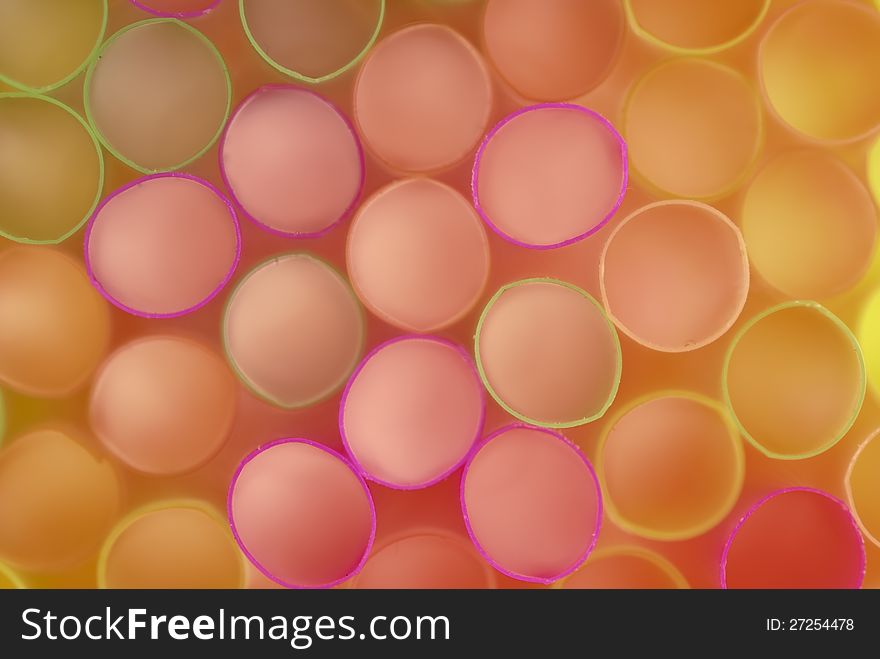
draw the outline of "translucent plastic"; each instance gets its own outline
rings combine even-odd
[[[24,583],[16,572],[10,568],[0,563],[0,590],[25,588],[26,587]]]
[[[857,449],[852,457],[845,476],[845,485],[848,501],[854,515],[866,538],[876,545],[880,546],[880,486],[877,476],[880,471],[880,441],[877,441],[878,431],[874,431]]]
[[[141,9],[156,16],[182,18],[193,18],[205,15],[218,6],[222,0],[129,0],[132,4]]]
[[[674,565],[661,555],[651,550],[636,546],[617,546],[595,551],[580,569],[556,584],[563,589],[688,589],[688,582]]]

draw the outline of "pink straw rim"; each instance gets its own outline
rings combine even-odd
[[[509,242],[520,247],[537,250],[547,250],[563,247],[580,241],[597,232],[608,223],[617,212],[622,204],[628,187],[629,173],[628,151],[626,141],[610,121],[596,111],[577,104],[561,102],[551,102],[532,105],[518,109],[501,120],[487,133],[477,150],[471,176],[471,188],[474,206],[483,221],[497,234]],[[558,109],[573,110],[584,114],[603,125],[618,142],[621,159],[622,179],[617,198],[611,208],[599,222],[584,232],[575,236],[553,244],[533,244],[522,241],[506,233],[495,224],[481,204],[479,197],[479,170],[484,153],[491,141],[502,128],[523,114],[544,109]]]
[[[816,488],[803,486],[794,486],[776,490],[764,496],[751,506],[738,521],[725,542],[720,563],[720,583],[722,589],[728,589],[726,570],[730,551],[733,543],[738,533],[747,520],[761,507],[771,499],[793,492],[805,492],[819,495],[838,505],[847,516],[857,539],[860,550],[859,574],[857,583],[849,588],[858,589],[862,587],[866,571],[867,561],[864,539],[852,512],[844,501],[822,490]]]
[[[88,278],[93,287],[109,302],[121,310],[138,317],[154,319],[163,319],[180,317],[194,312],[205,306],[221,292],[232,278],[240,262],[242,247],[242,237],[237,215],[232,204],[219,188],[202,178],[184,172],[161,172],[138,178],[113,191],[99,203],[89,219],[84,232],[84,262]],[[160,178],[175,178],[193,181],[212,192],[228,208],[235,235],[235,249],[233,261],[227,273],[216,287],[205,297],[195,304],[182,310],[163,313],[148,312],[133,308],[118,300],[106,290],[95,275],[89,253],[91,234],[101,212],[106,205],[121,194],[141,184]]]
[[[526,582],[549,585],[576,571],[588,558],[597,544],[603,521],[603,498],[596,472],[592,464],[578,446],[561,433],[555,430],[531,425],[520,422],[513,422],[498,429],[491,433],[475,448],[465,464],[460,482],[459,496],[463,519],[468,535],[479,553],[491,566],[503,575]],[[595,488],[597,504],[595,526],[591,540],[585,551],[575,561],[572,565],[554,576],[544,578],[520,574],[507,569],[498,563],[479,542],[470,521],[465,498],[465,491],[467,476],[474,459],[481,449],[501,435],[513,429],[526,429],[541,432],[556,440],[560,441],[574,452],[584,464]]]
[[[221,0],[213,0],[213,2],[203,9],[190,11],[164,11],[153,8],[147,4],[147,0],[128,0],[131,4],[141,10],[158,17],[168,17],[180,19],[201,17],[211,12],[219,5]]]
[[[432,335],[407,334],[392,338],[373,348],[358,364],[344,387],[339,406],[338,423],[339,432],[345,451],[354,467],[364,479],[392,489],[405,491],[423,489],[439,483],[449,477],[470,459],[476,449],[484,428],[487,410],[487,396],[476,368],[475,361],[463,346],[445,338]],[[357,377],[370,360],[385,348],[404,341],[424,341],[438,344],[450,348],[458,354],[467,365],[472,374],[480,399],[480,413],[476,426],[475,433],[468,450],[449,468],[437,476],[423,483],[408,485],[402,485],[381,479],[368,472],[356,457],[350,445],[345,429],[344,416],[347,399]]]
[[[262,445],[250,452],[237,466],[230,483],[227,494],[227,517],[233,537],[241,550],[250,562],[259,572],[272,581],[288,589],[306,590],[331,588],[348,580],[360,572],[369,557],[376,536],[377,516],[375,505],[367,483],[354,466],[340,453],[318,442],[302,438],[280,438]],[[261,454],[276,446],[284,444],[304,444],[321,450],[336,458],[352,472],[364,490],[369,505],[371,521],[371,531],[363,553],[358,563],[342,577],[327,583],[315,585],[302,585],[290,584],[270,573],[250,552],[241,538],[235,524],[233,512],[233,496],[236,483],[246,465]]]
[[[245,97],[232,112],[224,127],[218,142],[218,160],[220,176],[231,198],[240,209],[243,215],[258,227],[274,235],[285,238],[302,239],[320,238],[351,217],[358,206],[366,184],[366,162],[364,149],[352,120],[343,113],[340,108],[320,93],[300,86],[286,83],[271,83],[260,86]],[[261,94],[276,91],[285,91],[309,94],[328,106],[342,121],[352,137],[356,148],[360,173],[357,188],[350,203],[334,221],[319,230],[311,232],[289,232],[275,228],[263,222],[250,213],[237,196],[229,179],[224,162],[224,151],[229,131],[238,116],[254,98]]]

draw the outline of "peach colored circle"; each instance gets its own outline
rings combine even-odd
[[[489,245],[480,218],[468,202],[457,192],[445,184],[427,178],[399,180],[381,189],[360,207],[349,228],[346,251],[348,269],[354,289],[364,304],[380,318],[402,329],[419,332],[435,331],[459,320],[470,311],[483,291],[489,272]]]
[[[236,381],[222,358],[206,346],[189,339],[172,336],[146,336],[124,345],[110,356],[96,375],[89,404],[91,427],[107,449],[129,467],[153,475],[170,475],[190,471],[204,464],[219,451],[227,439],[235,416],[236,396]]]

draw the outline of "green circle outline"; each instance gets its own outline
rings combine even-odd
[[[0,576],[4,577],[9,580],[13,587],[13,589],[27,589],[27,587],[20,575],[9,566],[3,563],[0,563]]]
[[[361,50],[347,63],[341,67],[324,75],[314,77],[306,75],[288,68],[274,60],[258,43],[251,30],[247,20],[245,8],[245,0],[239,0],[239,10],[240,20],[245,34],[251,46],[264,61],[277,71],[298,81],[313,84],[318,84],[336,78],[352,68],[363,58],[376,42],[383,26],[386,10],[386,0],[380,0],[379,12],[375,26],[371,35]]]
[[[15,80],[0,71],[0,82],[19,90],[33,94],[40,95],[53,91],[67,84],[77,77],[80,73],[95,61],[102,46],[109,19],[109,13],[108,0],[102,0],[103,8],[101,26],[94,45],[85,58],[70,74],[58,81],[39,87],[32,87]]]
[[[86,117],[89,124],[100,142],[108,152],[121,162],[136,171],[146,175],[167,172],[183,169],[203,156],[216,144],[225,129],[232,106],[232,83],[228,67],[218,48],[205,34],[183,21],[169,17],[161,17],[142,20],[125,26],[109,37],[100,47],[96,56],[87,68],[83,89],[83,103]],[[107,48],[115,41],[129,31],[142,27],[161,23],[169,23],[187,30],[203,43],[219,62],[226,84],[226,105],[223,118],[212,138],[197,152],[182,162],[167,167],[157,168],[143,167],[120,153],[100,131],[91,110],[91,100],[90,87],[97,65]]]
[[[0,227],[0,236],[20,244],[37,245],[56,245],[63,242],[81,229],[92,215],[103,195],[105,179],[105,163],[101,146],[93,129],[75,110],[63,103],[51,97],[36,93],[21,91],[0,93],[0,101],[10,98],[29,99],[47,102],[63,110],[73,117],[84,129],[95,148],[98,164],[97,188],[94,200],[82,218],[70,229],[57,238],[43,239],[35,239],[14,235]]]
[[[515,418],[533,426],[554,429],[566,429],[584,425],[603,417],[614,401],[619,389],[623,365],[622,349],[616,326],[610,319],[603,306],[588,292],[572,283],[550,277],[532,277],[511,282],[500,287],[487,302],[480,315],[474,335],[474,350],[475,362],[480,379],[491,397],[507,412]],[[484,323],[491,309],[504,293],[514,288],[534,283],[542,283],[561,286],[573,291],[583,297],[597,309],[609,330],[613,340],[616,353],[614,378],[608,397],[598,411],[591,415],[568,421],[541,421],[527,416],[515,410],[502,399],[491,385],[482,364],[480,345],[480,339]]]
[[[867,378],[866,367],[861,347],[855,335],[841,319],[819,303],[809,300],[793,300],[777,304],[766,309],[749,319],[735,334],[725,354],[721,374],[722,396],[724,403],[742,436],[755,448],[768,458],[780,460],[800,460],[817,456],[832,448],[844,437],[854,424],[861,411],[867,391]],[[800,453],[779,453],[764,446],[747,430],[735,411],[731,398],[728,381],[730,363],[740,341],[750,329],[763,320],[774,314],[790,309],[805,309],[817,312],[832,324],[848,340],[856,355],[860,372],[857,400],[851,415],[829,441],[813,449]]]

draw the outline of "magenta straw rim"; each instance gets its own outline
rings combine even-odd
[[[848,518],[857,539],[860,552],[857,584],[847,587],[853,589],[860,589],[863,584],[867,566],[867,559],[864,539],[857,522],[852,512],[845,502],[837,497],[823,490],[807,486],[792,486],[775,490],[764,496],[750,506],[737,522],[725,542],[720,563],[720,584],[722,589],[728,589],[727,576],[726,572],[729,555],[732,545],[737,535],[747,520],[759,509],[770,500],[792,492],[805,492],[821,496],[838,505]]]
[[[584,106],[566,102],[547,102],[522,107],[502,119],[487,133],[477,149],[471,175],[471,189],[474,207],[481,218],[494,232],[509,242],[520,247],[536,250],[548,250],[567,246],[585,239],[602,229],[619,210],[625,197],[629,182],[629,164],[627,144],[622,135],[608,119],[599,113]],[[621,185],[616,199],[611,208],[600,221],[582,233],[553,244],[533,244],[518,239],[503,231],[491,218],[481,204],[479,197],[479,174],[482,158],[491,141],[500,130],[520,116],[530,112],[545,109],[557,109],[572,110],[586,115],[593,120],[597,120],[617,141],[621,158]]]
[[[220,175],[232,201],[240,208],[243,215],[260,229],[279,237],[297,239],[310,239],[322,237],[350,218],[357,208],[362,197],[366,182],[366,159],[363,145],[353,122],[338,106],[323,95],[311,89],[290,83],[271,83],[262,85],[248,94],[232,111],[224,126],[218,142],[218,162]],[[275,228],[265,223],[250,213],[237,196],[228,176],[224,162],[224,152],[229,131],[237,117],[253,99],[262,94],[277,91],[305,93],[317,98],[339,117],[353,139],[358,157],[359,179],[356,190],[349,204],[336,219],[326,226],[316,231],[308,232],[290,232]]]
[[[487,410],[487,396],[478,373],[474,359],[462,345],[440,336],[410,333],[392,338],[374,347],[357,365],[345,385],[340,401],[338,415],[338,429],[344,449],[353,466],[364,479],[394,490],[408,491],[428,488],[445,480],[470,460],[477,447],[485,425]],[[351,447],[345,430],[344,415],[347,400],[356,379],[368,362],[384,349],[401,342],[417,340],[435,343],[451,349],[458,354],[467,365],[474,379],[480,399],[480,412],[473,438],[467,451],[454,464],[439,475],[422,483],[410,485],[402,485],[379,478],[367,471],[356,457]]]
[[[201,10],[185,11],[162,11],[149,6],[147,0],[128,0],[132,5],[141,10],[158,17],[167,17],[180,19],[191,18],[197,18],[205,15],[211,12],[220,4],[221,0],[214,0],[207,6]]]
[[[571,574],[581,567],[593,552],[598,541],[603,521],[603,499],[600,485],[594,467],[582,450],[562,433],[554,429],[541,427],[519,422],[513,422],[497,429],[491,433],[473,449],[464,466],[459,487],[459,497],[463,520],[468,535],[479,553],[487,563],[502,574],[520,581],[549,585]],[[561,572],[551,577],[536,577],[517,573],[504,567],[494,559],[480,543],[471,524],[465,497],[465,490],[468,472],[476,456],[480,450],[503,434],[514,429],[525,429],[538,431],[560,441],[575,453],[583,462],[592,481],[596,494],[597,505],[595,525],[590,542],[585,550],[572,564]]]
[[[303,438],[279,438],[261,445],[245,456],[237,466],[231,480],[227,493],[227,502],[226,509],[228,521],[233,537],[244,555],[259,572],[272,581],[286,588],[300,590],[328,589],[338,585],[357,575],[366,563],[375,540],[377,524],[377,515],[374,501],[368,485],[365,480],[347,458],[333,449],[316,441]],[[233,496],[236,483],[246,465],[258,456],[272,448],[283,444],[304,444],[321,450],[336,458],[352,472],[362,487],[367,499],[370,511],[371,525],[370,534],[363,553],[357,564],[342,577],[326,583],[314,585],[300,585],[290,584],[270,573],[253,555],[247,548],[236,527],[233,512]]]
[[[121,186],[102,199],[91,215],[86,225],[84,236],[84,263],[88,278],[93,287],[109,302],[116,307],[132,315],[144,318],[155,319],[177,318],[197,311],[213,300],[226,286],[232,279],[241,259],[242,245],[241,229],[235,209],[232,203],[219,188],[203,178],[185,172],[160,172],[140,177]],[[212,192],[227,207],[235,234],[235,248],[233,261],[229,269],[220,282],[210,293],[195,304],[182,310],[160,313],[138,310],[118,300],[105,289],[95,274],[89,253],[91,234],[101,212],[107,204],[123,193],[141,184],[160,178],[175,178],[193,181]]]

